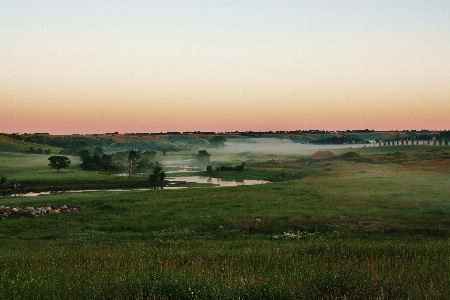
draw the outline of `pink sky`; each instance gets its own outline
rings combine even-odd
[[[48,132],[54,134],[118,132],[213,131],[250,131],[323,129],[328,130],[357,129],[391,130],[416,129],[450,130],[450,2],[446,1],[326,1],[221,1],[203,2],[167,1],[100,2],[84,1],[71,2],[57,1],[6,0],[0,3],[0,132]]]

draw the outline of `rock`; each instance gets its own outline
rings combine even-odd
[[[72,206],[69,209],[67,205],[63,205],[58,209],[54,209],[48,205],[45,207],[40,207],[36,208],[30,207],[23,208],[17,207],[11,208],[3,206],[0,206],[0,216],[2,220],[3,220],[9,216],[14,215],[34,217],[37,217],[41,215],[49,214],[70,213],[77,212],[81,211],[81,208]]]

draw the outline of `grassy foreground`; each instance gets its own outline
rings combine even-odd
[[[381,149],[359,149],[360,157],[344,160],[335,159],[308,163],[298,158],[280,159],[277,165],[258,163],[249,165],[250,171],[271,174],[284,170],[289,180],[264,185],[223,188],[119,192],[90,192],[71,194],[53,194],[34,198],[18,197],[1,197],[0,205],[16,207],[72,204],[83,208],[83,212],[35,217],[8,217],[0,222],[0,298],[11,299],[448,299],[450,288],[450,161],[446,150],[416,147],[396,151]],[[80,171],[67,169],[58,174],[70,176]],[[21,173],[12,166],[11,172]]]

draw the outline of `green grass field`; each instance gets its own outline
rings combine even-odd
[[[273,180],[270,184],[238,187],[148,191],[59,193],[35,197],[0,197],[0,206],[19,207],[72,204],[83,208],[82,212],[32,217],[8,217],[0,221],[0,299],[11,299],[448,299],[450,288],[450,148],[426,146],[352,148],[358,154],[345,159],[336,158],[320,161],[309,161],[307,157],[291,155],[277,157],[255,154],[243,173],[220,174],[226,177],[237,176]],[[74,156],[72,166],[58,173],[47,166],[46,156],[2,152],[0,158],[0,175],[34,187],[47,186],[103,186],[108,182],[114,182],[114,175],[81,171]],[[242,160],[242,156],[230,154],[215,161],[230,162]],[[285,180],[279,175],[285,171]]]

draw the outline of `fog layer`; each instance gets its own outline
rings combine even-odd
[[[286,139],[268,138],[248,138],[244,139],[229,139],[226,143],[226,147],[219,150],[219,152],[228,153],[257,152],[261,153],[280,154],[288,154],[311,155],[320,150],[347,149],[363,147],[366,146],[362,144],[342,145],[317,145],[296,143]],[[367,147],[372,145],[366,145]]]

